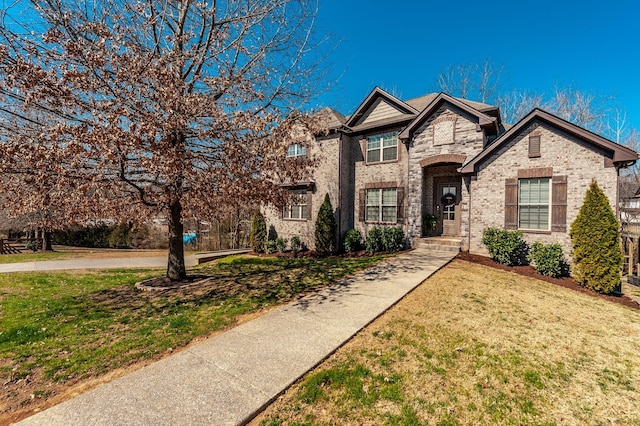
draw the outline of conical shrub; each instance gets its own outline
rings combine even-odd
[[[325,254],[334,252],[336,247],[336,232],[337,226],[334,215],[332,206],[330,200],[329,194],[326,194],[323,202],[320,208],[316,222],[315,235],[315,248],[317,252]]]
[[[580,285],[601,293],[612,293],[620,283],[620,273],[623,259],[620,244],[619,224],[605,194],[599,187],[594,179],[586,193],[583,204],[576,219],[571,225],[570,234],[572,240],[573,274],[574,278]]]
[[[252,221],[250,237],[250,245],[252,250],[257,253],[263,253],[265,250],[265,244],[267,237],[267,231],[265,219],[261,212],[257,211],[253,216]]]

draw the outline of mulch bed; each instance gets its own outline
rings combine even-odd
[[[511,267],[499,264],[488,257],[478,255],[465,252],[460,252],[456,258],[462,260],[502,270],[516,273],[525,276],[530,277],[586,294],[636,309],[640,309],[640,305],[638,303],[627,296],[604,295],[585,288],[576,283],[573,279],[568,277],[562,278],[553,278],[537,273],[532,266],[517,266]]]

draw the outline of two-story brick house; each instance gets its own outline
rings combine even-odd
[[[311,179],[289,187],[300,195],[299,201],[281,211],[266,209],[268,223],[281,236],[298,235],[312,248],[316,215],[325,194],[329,194],[334,208],[341,238],[348,229],[360,229],[364,236],[372,226],[401,226],[412,244],[423,235],[422,218],[425,213],[435,214],[439,220],[433,235],[458,239],[462,249],[480,253],[487,253],[481,242],[482,231],[488,226],[523,230],[528,241],[561,242],[567,254],[570,250],[569,227],[577,214],[590,181],[595,178],[617,212],[619,170],[633,164],[638,157],[637,153],[537,108],[509,129],[502,124],[498,107],[452,97],[442,92],[404,101],[376,87],[350,117],[345,117],[330,109],[324,110],[329,133],[316,139],[307,149],[318,158]],[[289,151],[290,156],[308,155],[304,148],[292,146]]]

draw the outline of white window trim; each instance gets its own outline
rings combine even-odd
[[[398,132],[387,132],[389,133],[379,134],[373,135],[367,138],[366,142],[365,157],[365,163],[369,164],[373,164],[391,162],[398,162],[399,153]],[[396,148],[396,154],[394,159],[384,160],[384,149],[388,149],[391,148]],[[384,141],[385,137],[392,135],[395,140],[395,145],[388,146],[384,147]],[[380,138],[380,146],[376,148],[369,148],[369,144],[372,138]],[[375,161],[369,161],[369,153],[375,151],[379,151],[379,160]]]
[[[517,205],[518,207],[517,214],[517,218],[518,230],[526,231],[531,232],[542,232],[551,231],[552,203],[552,178],[548,177],[540,177],[538,178],[519,178],[518,181]],[[548,180],[548,192],[549,190],[548,199],[548,203],[544,204],[540,203],[521,203],[520,198],[520,188],[521,182],[525,180],[529,181],[535,179],[541,180],[544,179]],[[521,208],[523,206],[548,206],[547,227],[545,228],[525,228],[520,226]]]
[[[301,157],[306,155],[306,147],[300,144],[290,144],[287,151],[287,156],[288,158],[292,158]],[[290,153],[292,146],[294,153],[292,154]]]
[[[293,191],[299,198],[301,202],[300,202],[286,206],[283,210],[283,219],[286,220],[300,221],[304,221],[308,220],[308,214],[306,210],[308,209],[308,198],[309,194],[307,190],[296,190],[298,191]],[[300,217],[292,217],[292,215],[294,208],[299,209]],[[304,215],[302,214],[304,210]]]
[[[364,217],[366,223],[398,224],[398,188],[369,188],[365,190]],[[396,210],[395,221],[383,221],[383,207],[390,207],[393,205],[387,204],[388,205],[383,204],[384,197],[383,196],[383,192],[386,190],[395,190],[396,200],[394,206]],[[368,196],[369,191],[379,191],[378,204],[376,205],[369,205],[367,202],[369,197]],[[372,220],[368,219],[367,215],[369,207],[378,207],[378,216],[377,220]]]

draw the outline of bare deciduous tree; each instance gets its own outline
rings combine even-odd
[[[606,119],[608,114],[607,99],[593,94],[571,88],[560,88],[556,87],[553,96],[547,105],[549,110],[560,117],[577,125],[588,129],[597,133],[602,133],[605,128]]]
[[[448,67],[437,76],[437,84],[440,90],[450,95],[466,99],[478,101],[484,103],[494,100],[499,88],[500,80],[503,68],[502,66],[497,66],[489,60],[485,60],[482,64],[469,64],[453,66]]]
[[[307,133],[319,131],[318,121],[296,112],[318,89],[323,82],[323,60],[313,28],[317,5],[303,0],[232,0],[205,2],[188,1],[48,0],[31,2],[37,17],[30,31],[21,32],[8,25],[0,26],[0,132],[0,173],[5,174],[0,190],[13,194],[10,208],[17,213],[43,209],[53,213],[43,225],[50,227],[97,218],[144,219],[160,214],[169,218],[169,253],[167,275],[172,280],[184,279],[183,217],[207,217],[206,212],[222,206],[261,200],[282,204],[286,196],[276,182],[298,179],[308,162],[284,160],[288,143],[306,143]]]
[[[497,104],[500,108],[501,117],[503,122],[511,124],[514,124],[535,108],[543,107],[543,95],[534,93],[515,91],[499,94],[497,98]]]

